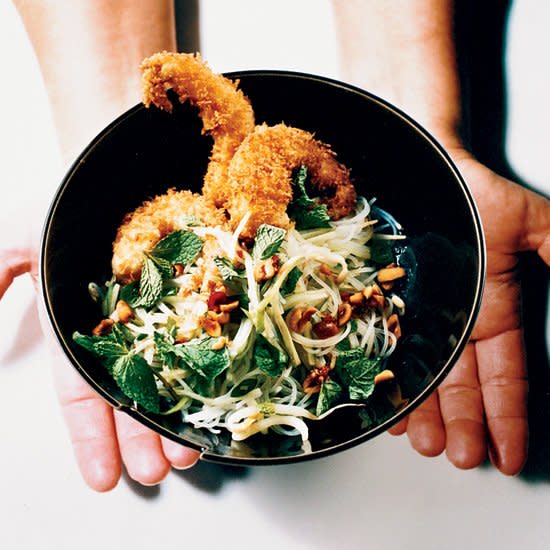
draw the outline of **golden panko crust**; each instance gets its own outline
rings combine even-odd
[[[160,52],[144,60],[141,65],[143,84],[143,102],[147,107],[152,104],[169,112],[173,110],[167,91],[171,89],[176,93],[181,103],[188,101],[199,109],[199,114],[203,122],[203,132],[212,136],[214,141],[207,172],[204,179],[203,193],[207,200],[222,208],[226,202],[227,178],[227,168],[236,150],[244,138],[254,129],[255,123],[253,110],[249,100],[238,87],[238,83],[213,72],[198,54]]]
[[[356,192],[350,180],[349,170],[336,160],[336,156],[329,146],[317,140],[309,132],[282,124],[273,126],[261,125],[256,127],[253,133],[249,134],[237,150],[229,166],[228,174],[229,181],[227,209],[230,215],[230,226],[235,227],[247,212],[252,213],[242,236],[246,238],[253,237],[258,226],[264,222],[284,228],[288,227],[290,221],[286,212],[288,205],[292,198],[292,172],[302,165],[307,165],[313,189],[319,193],[321,201],[327,205],[329,214],[332,219],[338,219],[352,212],[356,202]]]

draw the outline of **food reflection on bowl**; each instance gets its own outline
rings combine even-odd
[[[264,464],[303,460],[334,453],[376,436],[413,410],[436,388],[458,358],[472,329],[481,298],[485,260],[481,228],[473,200],[460,175],[440,146],[418,125],[396,109],[372,95],[342,83],[315,76],[280,71],[251,71],[230,74],[253,104],[257,122],[275,125],[281,122],[314,133],[316,138],[331,145],[341,163],[350,168],[358,195],[376,198],[376,205],[392,214],[403,226],[407,239],[394,247],[399,262],[408,272],[399,294],[406,302],[406,312],[401,321],[402,338],[387,363],[396,378],[371,396],[364,407],[340,408],[322,421],[309,423],[309,441],[272,433],[255,435],[245,441],[234,441],[229,434],[217,434],[182,423],[178,416],[148,413],[123,394],[100,363],[73,342],[73,331],[87,332],[97,324],[98,311],[88,297],[88,282],[110,279],[112,242],[123,216],[146,200],[175,188],[200,191],[212,143],[208,136],[201,136],[201,123],[194,109],[185,104],[176,106],[171,114],[137,105],[110,125],[85,150],[65,178],[53,202],[44,231],[41,262],[42,287],[49,316],[62,347],[77,370],[112,405],[123,410],[161,434],[202,451],[203,459],[240,464]]]

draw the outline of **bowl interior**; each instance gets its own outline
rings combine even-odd
[[[42,283],[46,306],[57,337],[74,366],[106,400],[168,437],[202,450],[205,459],[244,464],[296,461],[333,453],[377,435],[411,411],[436,387],[453,364],[466,341],[479,306],[484,270],[483,240],[475,206],[462,179],[442,149],[418,125],[386,103],[358,89],[322,78],[277,71],[231,73],[252,101],[258,123],[276,124],[282,122],[314,132],[317,138],[330,144],[342,162],[350,167],[358,192],[391,213],[403,226],[408,239],[400,252],[400,261],[408,268],[409,276],[401,291],[408,308],[402,322],[403,337],[390,361],[402,394],[399,407],[396,386],[386,385],[384,391],[376,390],[370,404],[364,409],[350,408],[337,411],[325,421],[310,424],[310,440],[304,446],[299,439],[262,434],[237,445],[229,437],[191,429],[175,417],[151,415],[133,408],[100,364],[72,342],[73,330],[89,333],[99,320],[99,311],[86,292],[89,281],[102,282],[110,278],[111,245],[123,216],[145,201],[173,187],[200,191],[212,143],[210,137],[201,135],[202,124],[195,110],[187,104],[177,105],[172,114],[137,106],[116,120],[89,145],[64,179],[53,202],[44,230],[41,264]]]

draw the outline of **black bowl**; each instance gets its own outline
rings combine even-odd
[[[348,408],[335,412],[324,421],[310,424],[310,441],[303,446],[299,439],[260,434],[240,444],[231,443],[230,437],[193,429],[175,417],[158,416],[135,409],[99,363],[71,340],[75,330],[88,334],[99,318],[97,307],[89,298],[87,286],[90,281],[102,282],[110,278],[111,244],[123,216],[144,201],[173,187],[200,190],[212,143],[209,137],[201,135],[201,123],[196,110],[185,104],[176,106],[173,115],[138,105],[109,125],[84,151],[66,175],[54,199],[46,221],[41,250],[41,281],[47,311],[57,338],[72,364],[94,389],[113,406],[124,411],[162,435],[202,451],[203,459],[234,464],[268,464],[305,460],[341,451],[380,434],[413,410],[438,386],[455,362],[469,337],[480,303],[484,278],[485,256],[481,225],[471,194],[446,152],[425,130],[396,108],[364,91],[345,84],[317,76],[277,71],[253,71],[228,74],[240,80],[240,87],[251,100],[259,123],[285,123],[314,132],[317,138],[331,145],[341,161],[350,168],[360,195],[377,198],[377,204],[399,219],[408,238],[399,260],[409,269],[408,284],[400,290],[408,305],[402,324],[403,336],[391,360],[404,402],[397,408],[388,401],[388,388],[376,392],[367,408]]]

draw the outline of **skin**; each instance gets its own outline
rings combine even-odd
[[[334,9],[341,46],[343,78],[378,93],[409,112],[431,131],[449,151],[469,183],[477,200],[486,232],[489,259],[487,286],[483,306],[471,341],[457,365],[435,395],[391,432],[407,433],[414,448],[425,456],[435,456],[446,450],[449,460],[458,467],[471,468],[481,463],[489,451],[494,464],[505,474],[517,474],[525,461],[527,449],[526,372],[520,317],[520,290],[516,276],[517,252],[528,250],[537,251],[550,264],[550,202],[502,178],[477,162],[463,145],[458,131],[461,115],[460,95],[452,39],[452,3],[446,0],[394,0],[390,3],[373,0],[334,1]],[[126,108],[136,103],[140,97],[137,69],[141,60],[155,51],[175,49],[172,2],[157,0],[132,1],[81,0],[71,3],[61,0],[15,1],[37,54],[51,101],[63,157],[69,162],[96,132]],[[52,352],[57,391],[82,475],[89,487],[106,492],[118,483],[123,465],[134,480],[147,485],[159,483],[172,468],[186,468],[197,462],[197,453],[163,439],[126,416],[114,411],[94,393],[53,345]],[[36,277],[36,245],[0,252],[0,298],[16,276],[30,271]],[[510,214],[504,221],[500,215],[504,204]],[[43,322],[44,331],[49,334],[49,326]]]
[[[451,463],[462,469],[477,467],[488,457],[503,474],[513,475],[521,471],[527,457],[528,441],[527,408],[527,372],[520,313],[521,303],[520,285],[517,277],[518,253],[526,251],[536,252],[550,265],[550,202],[491,171],[476,160],[463,143],[460,133],[462,106],[452,35],[453,3],[449,0],[395,0],[389,3],[370,0],[334,0],[334,8],[341,47],[341,56],[344,78],[389,100],[409,113],[435,135],[448,151],[471,188],[480,212],[486,238],[488,257],[487,281],[481,310],[469,344],[455,367],[435,394],[405,420],[391,430],[393,434],[407,434],[414,449],[426,456],[436,456],[445,451]]]

